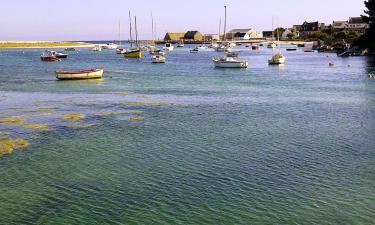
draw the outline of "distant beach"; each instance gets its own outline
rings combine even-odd
[[[61,48],[72,47],[76,48],[85,47],[91,47],[95,45],[90,43],[84,42],[79,42],[59,41],[61,42],[53,41],[0,41],[0,48],[53,48]]]

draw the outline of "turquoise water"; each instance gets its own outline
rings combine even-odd
[[[14,124],[0,124],[0,133],[12,138],[25,138],[30,144],[27,148],[14,150],[12,154],[0,157],[0,224],[375,224],[375,218],[375,137],[375,80],[366,77],[374,65],[370,58],[339,58],[329,54],[286,52],[287,64],[283,66],[267,66],[267,60],[273,53],[266,48],[258,52],[238,46],[242,56],[251,62],[248,70],[214,69],[210,59],[218,53],[208,51],[190,55],[188,48],[175,50],[167,55],[166,65],[152,65],[147,54],[141,61],[127,60],[111,51],[96,53],[84,49],[71,54],[67,60],[51,63],[41,62],[39,58],[42,50],[0,50],[0,119],[17,116],[30,123],[45,124],[48,129],[31,129]],[[62,68],[76,69],[102,66],[106,68],[104,80],[63,82],[55,80],[53,71]],[[63,115],[80,112],[86,117],[76,121],[64,120]],[[328,62],[334,62],[336,67],[329,67]]]

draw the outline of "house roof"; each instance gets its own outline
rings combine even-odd
[[[164,39],[168,39],[169,38],[171,40],[179,40],[183,38],[185,34],[184,32],[167,32]]]
[[[335,26],[341,26],[347,23],[347,21],[333,21],[332,25]]]
[[[363,17],[350,17],[349,20],[350,25],[351,24],[355,24],[364,23],[363,19],[361,18]]]
[[[189,31],[185,33],[184,38],[185,39],[194,39],[196,34],[202,35],[201,34],[199,31]]]

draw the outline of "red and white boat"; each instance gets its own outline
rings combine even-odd
[[[101,79],[103,75],[104,69],[105,68],[99,68],[97,69],[76,70],[61,70],[55,71],[56,77],[57,79],[62,80],[71,80],[90,79]]]
[[[40,57],[42,61],[57,61],[58,59],[56,55],[51,53],[50,51],[46,51],[40,56],[42,57]]]

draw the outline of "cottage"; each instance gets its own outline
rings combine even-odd
[[[252,39],[263,38],[263,35],[259,33],[257,33],[254,29],[248,28],[250,29],[234,29],[230,31],[226,34],[227,39],[234,40],[248,40]]]
[[[219,35],[217,34],[205,34],[204,37],[204,41],[219,41],[220,39]]]
[[[300,30],[300,37],[303,39],[305,39],[314,32],[319,31],[325,28],[325,24],[323,23],[319,23],[318,21],[314,22],[306,22],[306,21],[301,25]]]
[[[347,29],[350,30],[359,32],[364,33],[369,26],[366,22],[364,22],[362,17],[350,17],[348,22],[347,25]]]
[[[184,32],[167,32],[164,38],[164,41],[178,41],[183,39],[185,34]]]
[[[287,29],[282,33],[281,38],[281,40],[286,40],[290,39],[291,36],[293,38],[291,39],[298,38],[299,38],[299,32],[292,29]]]
[[[203,40],[203,35],[198,31],[189,31],[185,33],[183,39],[186,40],[201,41]]]
[[[348,22],[346,21],[333,21],[332,25],[332,29],[335,31],[339,31],[344,30],[347,28]]]

